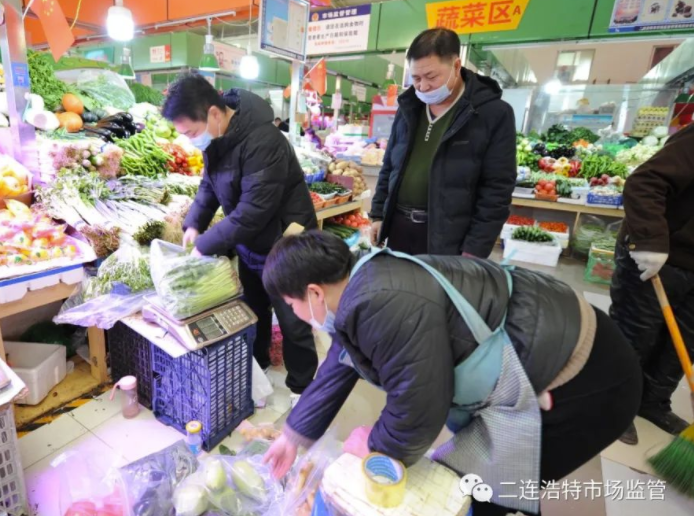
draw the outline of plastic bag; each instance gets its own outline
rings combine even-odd
[[[281,431],[271,423],[262,423],[256,426],[245,419],[238,427],[237,430],[246,441],[248,442],[256,440],[263,440],[272,441],[276,439],[281,435]]]
[[[103,107],[113,107],[125,111],[131,108],[135,103],[135,98],[124,79],[116,73],[106,70],[83,70],[79,75],[75,84],[75,88],[79,91],[88,95]]]
[[[115,464],[109,464],[103,456],[97,453],[88,453],[91,451],[82,449],[78,451],[71,451],[61,454],[51,462],[51,466],[59,477],[59,491],[58,504],[61,515],[70,516],[97,514],[107,516],[126,516],[127,510],[119,481]]]
[[[180,484],[173,493],[173,504],[177,516],[201,516],[205,515],[246,516],[276,514],[282,500],[282,489],[279,483],[272,478],[269,467],[263,464],[261,456],[243,457],[215,456],[209,457],[202,461],[199,470]]]
[[[606,228],[604,221],[594,216],[586,216],[577,230],[574,235],[572,246],[576,253],[587,256],[590,250],[591,245],[593,241],[604,236]]]
[[[170,315],[178,319],[185,319],[226,302],[241,293],[241,286],[236,267],[236,261],[232,262],[228,257],[194,257],[181,247],[161,240],[153,240],[151,248],[150,258],[152,278],[159,298]]]
[[[270,396],[274,391],[273,387],[270,381],[255,359],[254,357],[252,368],[252,398],[255,403],[260,402]]]
[[[290,472],[285,491],[285,497],[281,512],[282,516],[312,516],[314,504],[324,473],[328,466],[342,454],[342,448],[332,432],[328,432],[319,440],[311,448],[295,465]]]
[[[199,466],[198,460],[191,452],[183,440],[182,440],[158,452],[150,455],[121,468],[119,472],[123,487],[122,492],[131,516],[156,516],[173,514],[173,496],[176,489],[183,481],[198,470]]]

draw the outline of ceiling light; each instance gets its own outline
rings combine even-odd
[[[109,8],[107,18],[107,31],[110,38],[119,41],[129,41],[133,39],[134,33],[134,23],[131,11],[127,8],[123,6],[123,0],[115,0],[115,5]]]
[[[544,85],[544,92],[550,95],[555,95],[559,94],[563,86],[560,80],[555,78],[551,80]]]
[[[124,47],[122,52],[121,63],[119,69],[118,74],[125,79],[131,80],[135,80],[135,73],[131,63],[131,49]]]
[[[251,54],[248,48],[248,54],[242,57],[240,64],[240,73],[241,77],[245,79],[252,80],[257,79],[259,75],[259,64],[258,60],[256,56]]]
[[[215,55],[215,50],[213,42],[213,37],[211,25],[211,18],[207,18],[208,29],[208,33],[205,37],[205,43],[203,49],[203,55],[199,67],[201,71],[215,72],[220,70],[219,63]]]

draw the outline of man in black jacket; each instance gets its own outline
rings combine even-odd
[[[289,225],[294,222],[306,228],[315,228],[317,224],[315,213],[303,173],[290,144],[274,125],[272,109],[263,99],[245,90],[231,90],[222,97],[201,75],[183,76],[169,91],[163,111],[164,116],[173,122],[178,132],[191,138],[193,143],[203,151],[205,166],[204,176],[192,207],[185,220],[184,245],[195,244],[193,255],[238,255],[240,278],[244,288],[245,299],[258,318],[254,355],[262,369],[270,366],[269,350],[273,307],[283,333],[285,363],[288,371],[287,385],[294,394],[300,394],[311,382],[317,368],[317,357],[311,327],[298,319],[283,300],[269,297],[262,284],[262,274],[267,254]],[[220,205],[226,217],[219,223],[207,229]]]
[[[390,248],[412,254],[469,255],[487,258],[508,216],[516,175],[516,136],[513,109],[501,99],[501,89],[494,80],[474,73],[461,66],[459,37],[448,29],[430,29],[418,35],[406,53],[414,85],[399,97],[399,105],[372,204],[373,236],[374,244],[387,240]]]

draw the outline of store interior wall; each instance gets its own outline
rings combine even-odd
[[[569,50],[595,50],[595,53],[588,82],[595,82],[599,84],[631,84],[636,83],[648,73],[655,47],[681,44],[684,39],[666,39],[664,40],[642,41],[621,40],[613,42],[598,42],[594,44],[583,42],[577,45],[575,42],[524,48],[523,52],[539,83],[545,83],[554,77],[558,52]]]

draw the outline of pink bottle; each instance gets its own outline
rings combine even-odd
[[[116,388],[120,387],[122,394],[122,411],[123,417],[128,419],[136,417],[140,411],[140,407],[138,402],[137,389],[137,379],[133,376],[123,376],[114,386],[110,396],[110,400],[113,400]]]

